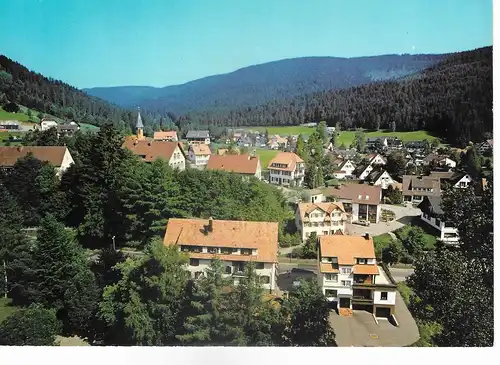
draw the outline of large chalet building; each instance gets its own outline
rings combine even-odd
[[[297,206],[295,216],[295,222],[297,229],[300,233],[302,240],[305,241],[314,231],[318,236],[325,235],[344,234],[345,230],[346,214],[342,203],[338,202],[323,202],[321,203],[299,203]]]
[[[245,154],[243,155],[233,155],[226,154],[222,155],[211,155],[205,170],[216,170],[225,171],[241,175],[247,178],[253,176],[260,180],[262,173],[260,161],[258,157]]]
[[[305,174],[305,161],[293,152],[279,152],[269,163],[268,167],[269,173],[269,182],[276,185],[293,186],[302,186]]]
[[[369,236],[328,235],[319,237],[318,265],[318,281],[321,288],[328,301],[332,302],[339,311],[354,309],[366,309],[378,317],[389,317],[394,314],[397,288],[396,284],[385,272],[382,267],[377,265],[373,241]]]
[[[167,246],[174,245],[189,256],[188,268],[194,279],[199,278],[209,266],[212,259],[217,258],[222,261],[225,271],[225,276],[232,278],[234,284],[238,284],[239,280],[244,277],[245,265],[250,262],[255,263],[256,272],[260,278],[260,282],[265,289],[275,290],[277,286],[278,228],[278,222],[259,222],[204,219],[184,219],[172,218],[168,221],[163,243]]]

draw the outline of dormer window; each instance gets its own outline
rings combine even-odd
[[[250,255],[252,254],[252,250],[250,249],[241,249],[240,251],[241,255]]]

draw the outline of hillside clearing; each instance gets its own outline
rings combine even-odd
[[[427,139],[431,141],[438,138],[433,136],[432,136],[426,131],[421,130],[417,131],[401,132],[392,132],[379,130],[379,131],[365,132],[365,137],[397,137],[404,142],[416,140],[422,140]],[[260,132],[265,132],[267,130],[269,135],[277,134],[281,136],[295,135],[302,134],[306,136],[310,135],[316,130],[315,127],[291,126],[273,126],[271,127],[247,127],[246,130],[256,130]],[[341,131],[340,135],[337,139],[337,145],[339,146],[343,144],[347,147],[354,141],[356,131]]]
[[[5,298],[0,298],[0,322],[1,322],[10,315],[17,311],[19,307],[13,306],[11,304],[11,299]]]

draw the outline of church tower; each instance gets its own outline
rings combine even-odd
[[[144,135],[143,133],[144,125],[143,125],[140,113],[140,108],[138,108],[138,113],[136,127],[136,131],[137,139],[140,140],[144,140]]]

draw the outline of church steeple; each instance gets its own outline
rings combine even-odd
[[[144,138],[144,136],[143,131],[144,127],[140,113],[140,109],[138,106],[138,113],[136,127],[136,131],[137,139],[139,140],[143,140]]]

